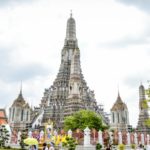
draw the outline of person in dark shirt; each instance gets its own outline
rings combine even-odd
[[[111,145],[108,144],[106,150],[111,150]]]
[[[31,145],[29,149],[30,150],[37,150],[36,145]]]
[[[43,143],[43,149],[41,150],[46,150],[47,146],[47,144],[45,143]]]

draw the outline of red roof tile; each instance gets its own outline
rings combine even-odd
[[[7,118],[6,114],[5,109],[0,109],[0,125],[3,124],[7,124],[8,122],[7,123]]]

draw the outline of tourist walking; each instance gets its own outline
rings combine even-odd
[[[48,150],[47,144],[45,143],[43,143],[43,149],[41,150]]]
[[[138,150],[144,150],[144,147],[141,143],[137,149]]]
[[[111,150],[111,145],[108,144],[106,148],[106,150]]]
[[[53,146],[50,146],[49,150],[55,150]]]
[[[29,149],[30,150],[37,150],[36,145],[31,145]]]
[[[53,145],[51,145],[49,149],[50,150],[55,150]]]
[[[56,150],[54,149],[54,145],[51,141],[50,144],[47,145],[47,149],[45,150]]]

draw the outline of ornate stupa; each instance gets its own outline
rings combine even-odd
[[[120,96],[119,92],[118,91],[118,96],[116,101],[111,109],[111,128],[113,129],[117,129],[119,131],[127,131],[129,126],[129,117],[127,105],[123,102]]]
[[[149,116],[148,108],[145,108],[143,104],[146,99],[145,93],[145,89],[143,85],[141,84],[139,87],[139,116],[138,120],[137,131],[140,132],[145,133],[143,132],[150,133],[150,127],[147,126],[145,122],[147,119],[150,119],[150,114]]]
[[[102,109],[98,106],[96,100],[95,101],[94,91],[90,90],[83,76],[80,63],[80,50],[78,46],[78,42],[76,36],[76,25],[75,20],[72,16],[72,12],[67,22],[66,37],[65,39],[63,48],[61,52],[61,62],[59,70],[56,78],[53,83],[49,88],[44,90],[44,95],[42,98],[40,106],[44,111],[44,113],[42,121],[43,123],[48,121],[49,119],[53,121],[56,128],[61,128],[63,124],[64,116],[68,116],[81,109],[89,109],[94,111],[100,114],[102,117],[105,123],[108,125],[109,121]]]

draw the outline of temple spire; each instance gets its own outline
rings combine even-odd
[[[72,18],[72,10],[70,10],[70,18]]]
[[[20,95],[22,95],[22,82],[21,80],[20,91]]]
[[[118,86],[118,97],[120,97],[119,87],[119,83]]]
[[[122,99],[121,98],[119,88],[119,84],[118,87],[118,94],[117,99],[117,103],[122,103]]]
[[[76,24],[74,18],[72,16],[72,11],[71,9],[70,17],[67,22],[66,36],[66,40],[69,41],[69,40],[74,41],[76,41]]]
[[[118,90],[118,99],[120,96],[120,92]]]
[[[23,100],[22,91],[22,80],[20,86],[20,91],[18,96],[19,100]]]
[[[145,99],[145,89],[143,85],[141,84],[140,83],[139,90],[139,97],[140,101],[146,100]],[[141,106],[140,105],[140,107],[141,107]]]

